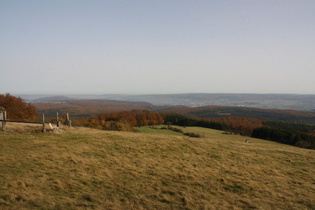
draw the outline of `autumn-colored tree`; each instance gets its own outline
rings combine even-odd
[[[38,116],[37,110],[36,109],[32,104],[28,103],[26,103],[22,98],[13,96],[8,93],[4,94],[0,94],[0,107],[4,107],[7,112],[7,118],[11,120],[35,120]]]
[[[109,114],[100,114],[96,117],[83,118],[79,120],[74,120],[74,125],[82,125],[94,128],[101,128],[107,130],[131,131],[132,131],[135,126],[155,125],[162,124],[164,120],[163,116],[159,113],[152,112],[145,110],[133,110],[131,111],[127,111],[117,112]]]

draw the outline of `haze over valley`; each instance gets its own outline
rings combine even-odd
[[[179,105],[191,107],[197,107],[210,105],[227,106],[250,107],[256,108],[275,109],[304,110],[302,111],[315,111],[315,95],[284,94],[222,94],[200,93],[193,93],[189,94],[163,94],[141,95],[105,94],[107,95],[66,95],[62,96],[40,95],[19,95],[27,101],[32,102],[67,101],[65,100],[82,99],[91,99],[89,100],[97,99],[114,100],[147,102],[157,106],[177,106]]]

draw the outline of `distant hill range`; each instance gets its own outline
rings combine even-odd
[[[86,117],[95,116],[99,114],[119,112],[121,111],[142,110],[154,110],[154,105],[146,102],[139,102],[125,101],[115,100],[93,99],[76,99],[64,100],[66,99],[60,100],[47,100],[47,98],[43,101],[33,102],[33,104],[37,109],[40,113],[44,113],[48,117],[55,117],[57,112],[62,115],[69,113],[73,117]]]
[[[299,123],[305,123],[315,125],[315,95],[297,95],[263,94],[173,94],[171,95],[80,95],[58,96],[43,96],[39,97],[31,96],[20,96],[29,102],[33,103],[40,113],[44,113],[48,117],[55,117],[57,112],[61,115],[68,113],[73,117],[84,117],[95,116],[100,114],[134,110],[134,109],[176,113],[199,118],[215,118],[238,117],[253,118],[265,120],[283,121]]]
[[[73,98],[65,96],[47,96],[49,97],[44,97],[36,98],[30,101],[35,102],[46,102],[61,101],[72,100]]]
[[[165,94],[143,95],[119,95],[115,94],[101,95],[77,95],[55,96],[49,96],[23,95],[19,96],[30,102],[38,102],[61,101],[76,99],[98,99],[115,100],[139,102],[146,102],[158,106],[181,106],[196,107],[212,105],[223,106],[229,106],[246,107],[270,109],[299,110],[315,112],[315,95],[284,94],[223,94],[194,93],[190,94]]]
[[[132,101],[143,101],[151,103],[155,105],[180,105],[192,107],[197,107],[210,105],[229,106],[251,107],[255,108],[278,109],[304,110],[307,111],[315,111],[315,95],[305,95],[283,94],[212,94],[197,93],[193,94],[180,94],[158,95],[134,95],[136,96],[128,95],[123,96],[111,95],[105,95],[103,99],[129,100]]]

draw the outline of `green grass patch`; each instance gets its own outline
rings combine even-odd
[[[150,126],[144,126],[142,127],[136,127],[133,129],[137,131],[137,132],[149,134],[158,134],[169,135],[180,136],[184,136],[183,134],[173,131],[165,129],[161,129],[162,126],[155,126],[155,128],[153,128]]]

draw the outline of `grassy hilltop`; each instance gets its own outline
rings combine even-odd
[[[182,136],[105,131],[82,128],[72,128],[59,133],[13,132],[0,133],[0,209],[156,209],[315,209],[315,151],[251,138],[251,143],[245,143],[245,137],[221,134],[221,132],[208,129],[203,131],[204,138],[193,138]]]

